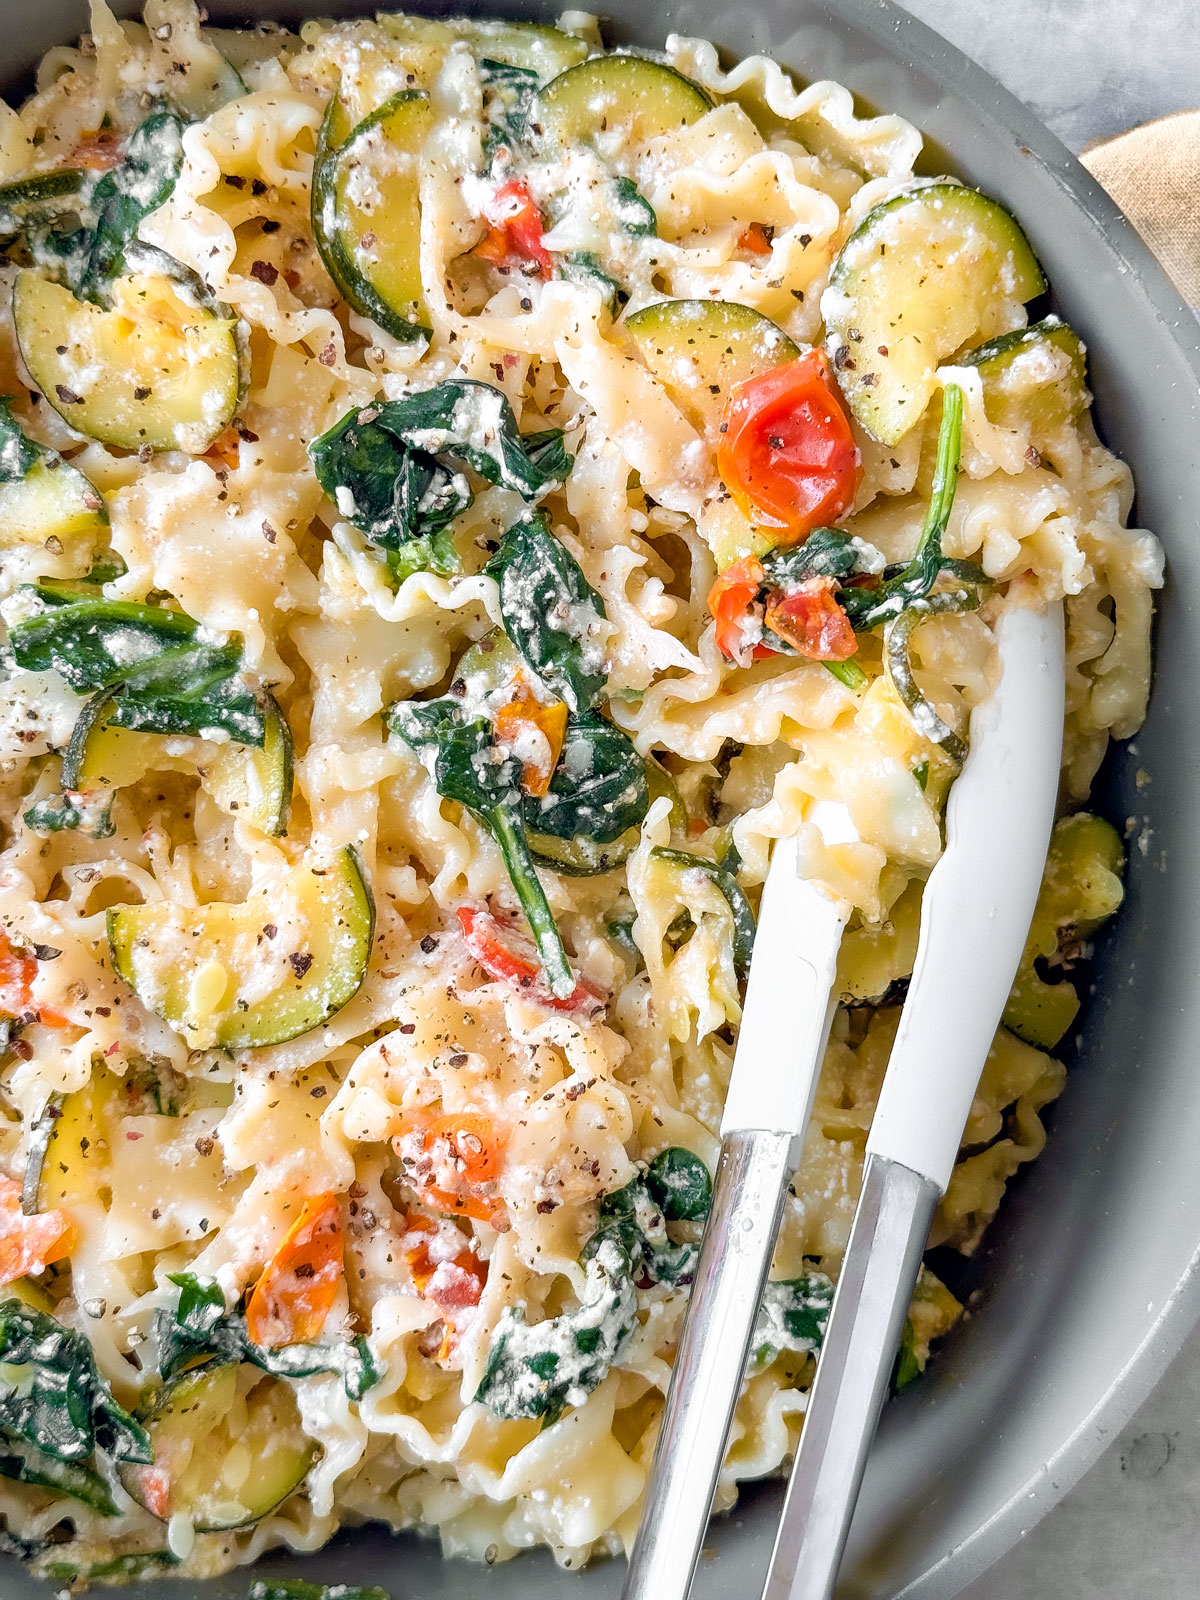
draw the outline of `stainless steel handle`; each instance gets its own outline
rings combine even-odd
[[[790,1133],[735,1131],[725,1137],[715,1179],[713,1198],[676,1359],[639,1529],[630,1557],[622,1600],[685,1600],[695,1572],[775,1244],[786,1185],[794,1169],[794,1138]]]
[[[869,1155],[862,1188],[825,1335],[762,1600],[831,1600],[854,1508],[940,1189],[935,1183],[897,1162]]]

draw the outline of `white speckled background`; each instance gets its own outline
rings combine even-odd
[[[1084,1479],[1006,1558],[964,1593],[963,1600],[1193,1600],[1200,1596],[1200,1338],[1195,1333],[1157,1390]],[[1017,95],[1075,152],[1086,142],[1180,108],[1200,106],[1200,0],[904,0],[906,9],[957,45]]]

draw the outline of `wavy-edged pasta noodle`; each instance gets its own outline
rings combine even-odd
[[[686,1296],[665,1282],[639,1288],[637,1323],[595,1390],[554,1421],[500,1417],[475,1399],[498,1322],[515,1305],[531,1324],[571,1309],[588,1286],[581,1259],[599,1204],[666,1146],[685,1146],[713,1168],[741,1004],[730,905],[712,876],[665,867],[657,848],[737,853],[739,883],[754,898],[774,839],[799,833],[807,868],[855,906],[839,969],[843,996],[776,1253],[774,1276],[838,1270],[860,1185],[865,1143],[915,952],[922,886],[939,854],[952,762],[918,732],[883,672],[877,635],[861,639],[866,692],[846,688],[821,663],[783,654],[735,669],[719,651],[705,601],[717,570],[710,546],[750,532],[717,478],[712,448],[636,353],[597,285],[481,266],[484,84],[470,43],[431,24],[380,19],[242,34],[203,28],[191,0],[148,0],[144,22],[120,21],[94,0],[88,44],[51,51],[26,106],[0,111],[0,178],[61,167],[106,128],[128,134],[156,97],[202,107],[185,130],[179,181],[139,234],[198,274],[249,330],[249,387],[234,427],[204,456],[138,457],[76,436],[47,405],[17,405],[29,434],[66,452],[106,498],[121,599],[168,596],[213,635],[240,634],[252,683],[275,694],[297,747],[288,835],[268,840],[170,762],[115,794],[110,837],[35,832],[23,813],[59,788],[59,759],[83,701],[50,672],[10,676],[0,712],[0,921],[14,942],[42,951],[29,1004],[57,1020],[30,1021],[1,1070],[0,1169],[20,1179],[48,1095],[80,1093],[104,1069],[128,1089],[150,1076],[175,1084],[178,1106],[120,1105],[96,1190],[71,1203],[79,1243],[47,1280],[63,1322],[86,1333],[117,1396],[132,1405],[154,1358],[154,1317],[177,1301],[172,1272],[214,1278],[232,1306],[284,1242],[307,1196],[342,1195],[346,1264],[328,1334],[364,1333],[382,1378],[356,1400],[331,1373],[294,1380],[302,1425],[322,1450],[304,1488],[249,1529],[170,1536],[187,1575],[210,1576],[277,1546],[310,1551],[345,1521],[436,1528],[447,1551],[495,1561],[543,1543],[568,1567],[632,1542]],[[437,791],[426,767],[380,720],[392,701],[448,691],[459,656],[505,620],[484,563],[524,505],[512,488],[482,485],[452,531],[461,573],[393,575],[315,480],[306,447],[347,413],[453,376],[502,388],[524,434],[560,426],[575,465],[541,508],[603,603],[608,716],[668,768],[691,817],[683,836],[669,798],[654,799],[624,867],[588,878],[542,872],[547,897],[578,970],[610,1000],[603,1016],[553,1011],[475,964],[454,915],[463,902],[518,912],[504,862],[487,826]],[[672,35],[663,58],[709,91],[714,108],[636,148],[617,139],[526,162],[552,251],[605,251],[633,312],[665,297],[733,300],[760,310],[802,344],[821,338],[820,300],[836,253],[870,206],[910,182],[922,141],[898,116],[858,116],[848,90],[822,79],[803,87],[761,55],[723,70],[710,43]],[[977,368],[947,364],[938,379],[964,392],[963,457],[945,553],[981,565],[995,586],[979,613],[927,619],[912,642],[919,684],[944,718],[961,728],[992,680],[991,627],[1007,593],[1066,605],[1068,647],[1064,793],[1081,801],[1111,738],[1134,733],[1147,703],[1151,593],[1163,576],[1153,535],[1128,527],[1130,477],[1081,413],[1034,447],[1031,421],[990,421]],[[377,905],[374,952],[362,989],[320,1027],[254,1051],[193,1053],[113,975],[104,913],[118,903],[240,901],[303,851],[359,850]],[[419,163],[420,269],[431,339],[399,340],[342,302],[321,261],[309,223],[314,151],[331,93],[366,112],[404,88],[429,93],[437,114]],[[933,1242],[974,1251],[1014,1172],[1043,1149],[1043,1111],[1063,1087],[1061,1064],[1002,1028],[989,1055]],[[940,405],[888,448],[857,432],[864,471],[846,529],[893,564],[912,557],[925,513]],[[813,1357],[784,1351],[754,1367],[742,1393],[717,1503],[732,1505],[739,1481],[777,1471],[796,1447]],[[444,1215],[400,1154],[407,1133],[437,1115],[485,1117],[502,1150],[490,1211]],[[33,1541],[71,1521],[78,1560],[162,1544],[162,1528],[124,1496],[116,1517],[0,1479],[0,1518]],[[451,1326],[414,1266],[413,1217],[446,1255],[471,1250],[487,1280]],[[636,181],[658,232],[618,231],[604,208],[614,173]],[[8,310],[13,268],[0,266],[0,369],[6,393],[27,391]],[[847,805],[858,840],[828,844],[809,812],[825,799]],[[956,1315],[945,1295],[920,1321],[921,1351]],[[1003,302],[986,334],[1023,324],[1023,309]],[[573,14],[570,29],[595,43],[595,25]],[[29,572],[4,568],[6,598]]]

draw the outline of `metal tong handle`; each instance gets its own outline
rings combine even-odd
[[[775,1246],[786,1186],[793,1169],[794,1134],[761,1130],[729,1132],[723,1143],[714,1184],[713,1200],[677,1354],[637,1539],[631,1554],[622,1600],[684,1600],[691,1586],[717,1484],[762,1295]]]
[[[802,1432],[805,1448],[798,1451],[762,1600],[827,1600],[832,1595],[855,1504],[932,1219],[941,1192],[936,1184],[900,1164],[870,1155]]]

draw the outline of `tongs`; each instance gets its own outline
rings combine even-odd
[[[978,1080],[1022,954],[1037,897],[1057,795],[1063,724],[1063,624],[1061,606],[1042,612],[1014,605],[996,625],[1000,673],[993,691],[971,714],[969,754],[947,804],[947,845],[926,886],[915,970],[867,1146],[863,1186],[832,1306],[764,1592],[764,1600],[825,1600],[831,1596],[871,1442],[936,1204],[948,1183]],[[772,854],[725,1113],[713,1201],[681,1336],[638,1534],[632,1550],[622,1600],[684,1600],[690,1591],[744,1374],[788,1183],[797,1165],[833,1012],[837,952],[849,908],[801,876],[798,841],[780,840]]]

